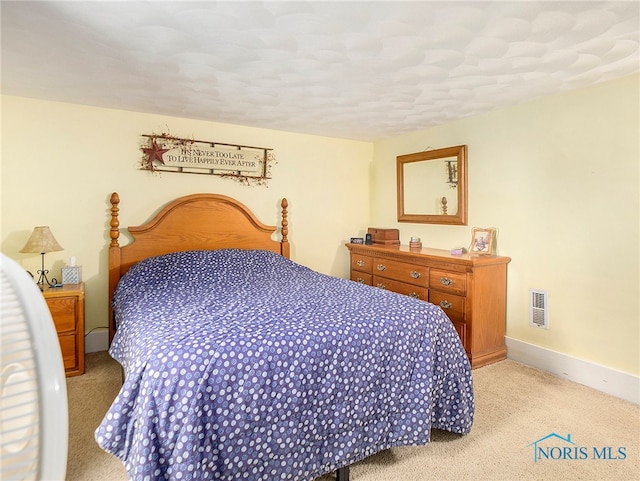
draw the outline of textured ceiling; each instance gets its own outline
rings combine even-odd
[[[145,2],[1,1],[2,90],[5,94],[361,140],[385,138],[635,73],[639,71],[639,1],[607,2],[581,1],[318,2],[314,1],[256,2]]]

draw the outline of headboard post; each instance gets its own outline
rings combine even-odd
[[[121,253],[118,240],[120,232],[119,229],[119,221],[118,216],[120,199],[117,193],[113,192],[110,198],[111,208],[110,233],[111,242],[109,248],[109,281],[108,324],[109,346],[115,334],[115,319],[113,311],[112,301],[120,276]]]
[[[119,221],[118,216],[119,210],[118,206],[120,202],[119,196],[115,191],[110,198],[111,207],[110,236],[111,240],[110,247],[118,247],[119,229]]]
[[[288,221],[287,216],[288,212],[287,210],[288,204],[288,200],[284,197],[281,202],[281,237],[281,255],[287,258],[290,258],[290,245],[287,238],[288,234]]]

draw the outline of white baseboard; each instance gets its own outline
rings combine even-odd
[[[610,368],[531,344],[512,338],[506,337],[507,357],[513,360],[539,369],[569,380],[640,405],[640,377]]]
[[[95,352],[104,351],[108,350],[108,330],[99,330],[93,331],[85,335],[85,353],[90,353]]]

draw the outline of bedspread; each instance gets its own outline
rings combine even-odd
[[[98,444],[123,462],[131,479],[310,480],[387,448],[428,443],[432,427],[467,434],[473,422],[474,406],[472,377],[466,354],[452,324],[439,307],[402,295],[321,274],[271,252],[226,249],[217,251],[191,251],[150,258],[132,267],[119,283],[113,300],[118,328],[109,352],[124,368],[125,380],[121,390],[95,434]]]

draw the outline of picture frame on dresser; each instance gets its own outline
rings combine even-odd
[[[472,234],[471,243],[469,251],[471,254],[482,255],[493,255],[495,247],[495,236],[496,228],[472,228]]]

